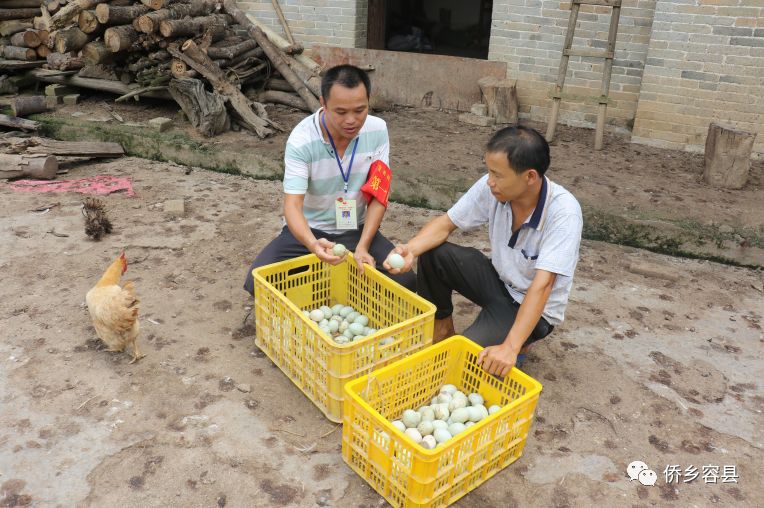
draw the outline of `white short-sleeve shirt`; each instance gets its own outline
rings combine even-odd
[[[323,108],[304,119],[294,128],[288,139],[285,152],[285,168],[283,187],[286,194],[305,194],[303,211],[310,227],[328,233],[340,233],[336,226],[335,209],[335,201],[340,197],[356,200],[356,210],[359,226],[364,222],[367,203],[360,189],[366,182],[371,163],[379,159],[389,166],[389,140],[386,122],[379,117],[368,115],[364,124],[356,137],[349,144],[342,159],[343,170],[347,172],[352,157],[353,161],[348,183],[348,193],[343,192],[344,180],[337,163],[330,141],[324,137],[320,126]],[[357,139],[358,143],[354,157],[352,151]]]
[[[485,175],[470,188],[447,213],[452,222],[460,229],[472,229],[487,223],[491,250],[492,263],[511,295],[518,303],[522,303],[538,268],[557,274],[551,293],[542,314],[552,326],[562,323],[570,292],[574,273],[578,261],[583,221],[580,205],[572,194],[563,187],[544,177],[538,203],[529,217],[513,235],[512,228],[512,210],[509,202],[499,202],[491,192],[487,184],[488,175]]]

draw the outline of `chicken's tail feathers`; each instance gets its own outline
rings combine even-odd
[[[124,283],[122,289],[129,295],[129,300],[125,302],[127,307],[133,310],[133,315],[137,315],[139,307],[140,300],[135,293],[135,286],[133,281],[128,281]]]

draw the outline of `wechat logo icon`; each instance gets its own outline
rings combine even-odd
[[[641,484],[645,486],[654,486],[657,480],[657,474],[647,466],[647,464],[641,461],[632,461],[627,467],[627,474],[631,481],[637,480]]]

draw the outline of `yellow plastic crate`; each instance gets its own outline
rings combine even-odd
[[[491,375],[477,365],[477,355],[483,348],[463,336],[455,336],[347,384],[343,422],[342,459],[395,507],[445,507],[462,497],[521,456],[542,385],[515,367],[504,380]],[[417,409],[429,403],[444,384],[453,384],[466,393],[477,392],[484,396],[486,408],[495,403],[503,407],[499,410],[430,451],[415,443],[392,425],[391,420],[399,419],[404,409]]]
[[[313,254],[261,267],[254,270],[256,344],[303,392],[332,421],[341,423],[345,383],[414,352],[432,343],[435,306],[367,265],[364,274],[360,274],[351,253],[345,261],[335,266],[322,262]],[[369,326],[379,331],[363,339],[339,345],[321,332],[317,325],[302,313],[301,309],[331,306],[336,303],[348,305],[370,318]],[[392,343],[382,346],[379,342],[388,337],[396,338]]]

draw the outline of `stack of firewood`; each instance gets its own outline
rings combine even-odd
[[[194,125],[206,135],[213,135],[230,128],[244,127],[263,137],[281,127],[268,119],[262,102],[281,103],[308,111],[318,109],[319,83],[319,65],[301,53],[302,48],[286,41],[241,11],[234,0],[8,0],[0,4],[0,43],[5,61],[0,61],[0,73],[11,68],[41,67],[29,72],[36,80],[112,92],[120,95],[118,101],[142,96],[172,98],[179,104]]]
[[[124,155],[124,150],[118,143],[108,142],[69,142],[37,137],[1,137],[0,142],[0,180],[22,178],[45,179],[54,179],[61,170],[59,163],[97,158],[109,158],[120,157]]]

